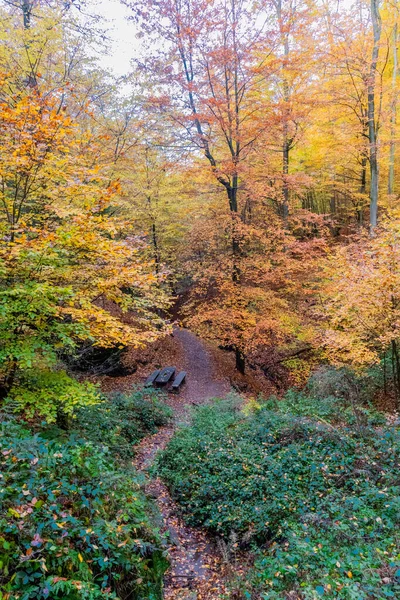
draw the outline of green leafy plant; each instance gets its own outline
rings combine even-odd
[[[62,441],[48,440],[40,435],[34,435],[22,425],[10,421],[3,424],[0,431],[0,590],[2,598],[26,600],[50,599],[77,600],[87,599],[158,600],[161,596],[161,583],[166,564],[157,534],[151,519],[152,509],[141,492],[138,476],[127,467],[119,471],[107,450],[90,442],[70,437]]]
[[[159,427],[167,424],[172,416],[172,411],[163,401],[163,394],[157,390],[137,387],[127,394],[121,393],[114,393],[95,406],[88,406],[80,408],[77,412],[74,424],[74,428],[86,438],[94,442],[107,446],[114,455],[120,459],[125,460],[132,457],[135,451],[134,446],[143,438],[156,432]]]
[[[376,415],[364,410],[362,431],[350,412],[346,413],[340,400],[330,397],[327,401],[303,396],[293,392],[280,402],[274,398],[251,411],[239,412],[236,403],[226,401],[196,409],[192,425],[179,430],[159,459],[158,470],[183,508],[190,524],[204,526],[228,541],[233,531],[244,548],[251,544],[257,558],[253,570],[237,584],[244,598],[281,599],[287,597],[315,599],[321,596],[344,599],[370,599],[395,598],[400,596],[400,488],[398,474],[400,463],[400,434],[397,429],[382,426],[374,427]]]
[[[49,423],[57,421],[61,424],[66,424],[67,420],[81,407],[95,405],[100,402],[100,396],[96,386],[87,382],[81,383],[71,377],[64,371],[51,371],[45,370],[39,371],[27,370],[10,391],[9,396],[17,410],[22,413],[28,418],[38,417],[43,418]]]

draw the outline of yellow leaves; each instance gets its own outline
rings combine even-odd
[[[377,362],[382,351],[386,349],[398,336],[400,321],[400,308],[398,291],[400,287],[400,248],[397,234],[399,223],[397,218],[387,219],[382,225],[381,229],[374,238],[362,236],[353,244],[340,249],[327,263],[325,269],[325,280],[321,286],[322,304],[318,312],[327,322],[322,335],[322,343],[333,362],[339,363],[350,363],[357,369]]]
[[[60,94],[56,88],[41,95],[39,87],[26,89],[9,102],[0,101],[0,233],[1,276],[7,281],[27,281],[54,289],[50,313],[56,327],[67,318],[73,332],[70,343],[83,340],[102,347],[140,345],[154,339],[165,331],[162,320],[153,309],[167,306],[166,294],[160,286],[161,276],[155,274],[153,258],[148,259],[142,236],[132,233],[132,217],[121,219],[115,210],[110,214],[107,210],[123,191],[119,179],[111,177],[104,146],[110,136],[95,138],[88,127],[84,132],[65,110],[60,110]],[[30,322],[40,333],[44,324],[44,318],[34,315]],[[0,74],[0,86],[9,87],[9,74]],[[65,344],[65,337],[52,343],[59,349]],[[28,334],[28,328],[20,326],[21,336]]]
[[[146,321],[143,323],[144,327],[140,327],[140,319],[135,322],[134,318],[132,324],[125,324],[119,318],[112,315],[107,311],[96,306],[81,297],[83,304],[83,308],[73,307],[65,307],[61,308],[61,313],[72,318],[74,322],[82,324],[84,327],[82,334],[82,339],[91,338],[96,346],[106,348],[110,348],[116,346],[123,347],[128,345],[139,346],[148,341],[156,338],[156,332],[149,331],[151,323]]]

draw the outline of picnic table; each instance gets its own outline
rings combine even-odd
[[[175,367],[164,367],[160,372],[158,376],[156,377],[155,382],[158,385],[166,385],[174,375],[176,370]]]
[[[181,386],[185,380],[186,378],[186,372],[184,371],[182,371],[178,373],[173,382],[171,387],[172,391],[178,391]]]
[[[148,376],[144,384],[144,387],[148,387],[152,386],[159,375],[160,374],[160,370],[155,370]]]
[[[176,367],[164,367],[166,368],[154,370],[147,378],[144,384],[144,387],[156,386],[166,386],[171,380],[174,377],[172,384],[170,388],[172,392],[177,392],[185,381],[187,373],[185,371],[181,371],[175,376],[176,371]]]

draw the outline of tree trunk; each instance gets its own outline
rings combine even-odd
[[[283,37],[283,68],[282,81],[284,106],[283,113],[283,118],[282,165],[282,193],[283,197],[282,210],[282,216],[286,224],[289,213],[289,200],[290,194],[288,178],[289,172],[290,153],[292,142],[289,136],[289,131],[290,109],[289,110],[290,94],[289,84],[285,74],[285,70],[289,57],[290,49],[288,32],[282,18],[282,0],[276,0],[275,6],[279,25],[280,32]]]
[[[363,155],[361,162],[361,166],[360,187],[360,194],[366,194],[366,186],[367,166],[367,156]]]
[[[235,352],[236,368],[240,373],[244,375],[245,373],[245,357],[241,351],[237,348],[235,348]]]
[[[30,1],[31,0],[22,0],[22,4],[21,4],[23,15],[23,21],[24,27],[25,29],[29,29],[31,24],[31,19],[32,5]]]
[[[363,153],[361,160],[361,168],[360,183],[359,194],[366,195],[367,171],[367,167],[368,157]],[[363,206],[357,207],[357,221],[360,227],[363,227],[364,221]]]
[[[393,381],[395,398],[397,409],[400,405],[400,362],[397,345],[396,341],[392,339],[392,363]]]
[[[238,211],[237,195],[238,189],[238,177],[235,173],[232,178],[232,184],[226,188],[228,197],[230,210],[232,221],[232,237],[231,241],[232,247],[232,281],[235,283],[239,283],[240,279],[240,268],[239,264],[240,250],[240,245],[236,229],[237,229],[237,220],[239,216]]]
[[[391,123],[390,134],[389,169],[388,180],[388,194],[391,195],[395,193],[395,140],[397,116],[397,88],[398,66],[398,53],[397,49],[398,37],[398,27],[396,22],[393,32],[393,71],[392,82],[393,96],[391,108],[391,116],[390,123]]]
[[[289,167],[290,147],[290,143],[288,139],[288,123],[285,121],[284,126],[283,156],[283,208],[282,213],[284,221],[286,222],[288,218],[289,212],[289,188],[288,181]]]
[[[160,269],[160,256],[158,244],[158,239],[157,234],[156,225],[155,221],[153,221],[152,226],[152,237],[154,256],[155,265],[156,273],[158,276]]]
[[[378,123],[375,98],[376,94],[376,74],[379,55],[379,47],[381,35],[381,18],[379,8],[380,0],[371,0],[371,14],[373,30],[373,47],[368,86],[368,125],[369,147],[370,171],[370,231],[373,232],[377,224],[378,216],[379,171],[378,168]]]

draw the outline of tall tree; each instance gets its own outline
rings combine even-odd
[[[390,111],[391,112],[390,119],[389,165],[388,182],[388,194],[390,195],[394,194],[395,188],[395,165],[396,143],[397,108],[398,98],[399,72],[398,50],[399,36],[398,27],[399,9],[396,1],[396,5],[393,8],[395,15],[395,21],[393,26],[392,41],[392,54],[393,58],[392,77],[392,97]]]
[[[254,49],[265,23],[258,24],[259,13],[253,13],[243,0],[203,2],[203,0],[163,0],[163,2],[134,2],[130,4],[141,20],[141,27],[151,35],[155,32],[165,40],[165,46],[153,61],[147,60],[147,67],[156,72],[157,78],[168,98],[170,116],[187,132],[189,142],[201,151],[206,159],[212,174],[225,191],[229,211],[231,243],[231,278],[233,283],[239,287],[241,274],[240,223],[242,219],[238,196],[240,185],[241,170],[262,127],[257,117],[260,111],[256,90],[260,77],[251,62],[254,55]],[[238,368],[243,370],[244,366],[241,352],[236,350]],[[183,103],[177,102],[176,88],[180,89],[184,99]],[[166,62],[169,66],[166,71],[167,75],[160,73]]]
[[[373,34],[373,44],[368,84],[368,125],[369,147],[370,179],[370,228],[372,233],[376,227],[378,218],[379,180],[378,147],[379,121],[379,116],[376,105],[376,94],[377,68],[379,55],[382,25],[380,10],[380,0],[371,0],[371,15]]]

